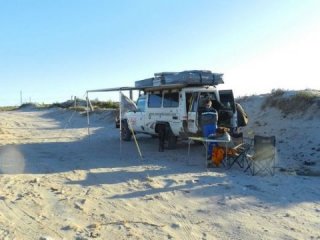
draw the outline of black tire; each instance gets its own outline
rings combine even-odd
[[[175,149],[177,146],[177,138],[173,133],[171,129],[168,129],[167,133],[168,149]]]
[[[130,141],[132,137],[132,134],[128,126],[128,124],[126,120],[124,120],[122,121],[121,132],[121,139],[124,141]]]

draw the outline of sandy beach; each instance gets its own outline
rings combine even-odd
[[[90,114],[90,135],[88,135],[87,115],[58,108],[39,110],[31,107],[13,111],[0,112],[0,183],[2,187],[0,191],[0,239],[182,239],[320,239],[320,137],[320,109],[315,105],[302,115],[297,114],[285,116],[277,109],[260,110],[264,96],[255,96],[242,100],[242,104],[250,116],[250,124],[243,129],[245,135],[255,134],[275,135],[277,139],[277,167],[275,176],[252,176],[237,166],[227,169],[223,167],[206,170],[204,163],[204,151],[202,145],[192,145],[190,157],[187,153],[188,146],[187,142],[179,142],[177,149],[158,152],[158,140],[144,135],[137,136],[143,159],[139,156],[134,141],[119,143],[119,129],[115,129],[113,111],[108,111]],[[305,163],[315,163],[310,166]]]

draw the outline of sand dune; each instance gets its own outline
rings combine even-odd
[[[115,128],[111,113],[92,114],[90,120],[90,137],[88,133],[86,116],[61,109],[40,110],[32,109],[4,112],[0,112],[0,183],[2,187],[0,193],[0,239],[320,239],[320,177],[314,177],[297,175],[301,169],[308,169],[312,173],[319,171],[320,143],[319,109],[303,116],[295,115],[285,117],[276,109],[261,110],[260,106],[264,96],[254,96],[242,102],[250,117],[250,125],[243,129],[246,135],[256,134],[276,135],[278,144],[278,168],[275,176],[251,176],[242,169],[235,167],[228,170],[223,167],[205,171],[203,146],[193,145],[189,164],[187,164],[187,143],[180,142],[177,149],[158,153],[157,140],[147,136],[137,136],[144,158],[141,160],[133,142],[122,142],[120,154],[119,130]],[[304,165],[306,161],[316,163],[312,166]]]

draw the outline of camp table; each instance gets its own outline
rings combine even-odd
[[[203,143],[205,147],[206,153],[205,161],[206,167],[207,169],[207,163],[208,155],[207,151],[209,142],[210,143],[223,143],[225,144],[226,152],[227,153],[228,147],[227,143],[231,141],[230,139],[221,139],[217,138],[217,139],[201,137],[188,137],[188,163],[189,165],[190,148],[191,142],[194,141],[198,141]],[[224,161],[226,161],[227,166],[228,164],[227,154],[226,155]]]

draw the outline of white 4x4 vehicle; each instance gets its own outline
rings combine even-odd
[[[168,143],[168,148],[174,148],[178,138],[186,138],[189,136],[201,135],[201,127],[199,123],[199,117],[201,109],[206,99],[210,99],[218,102],[220,106],[218,110],[218,125],[232,129],[237,128],[237,113],[232,90],[222,90],[218,91],[215,85],[187,83],[191,81],[184,79],[177,81],[183,83],[165,84],[156,84],[152,86],[139,86],[144,93],[140,95],[136,103],[137,110],[127,112],[122,118],[121,126],[122,124],[121,134],[122,140],[129,141],[132,136],[132,132],[130,126],[135,133],[143,133],[158,136],[161,130],[165,132],[166,139]],[[183,74],[190,73],[202,73],[205,71],[187,71]],[[219,83],[223,82],[219,74],[220,79]],[[150,81],[150,79],[140,81],[138,82],[146,81]],[[164,73],[167,74],[176,74],[178,73]],[[182,77],[178,75],[178,80]]]

